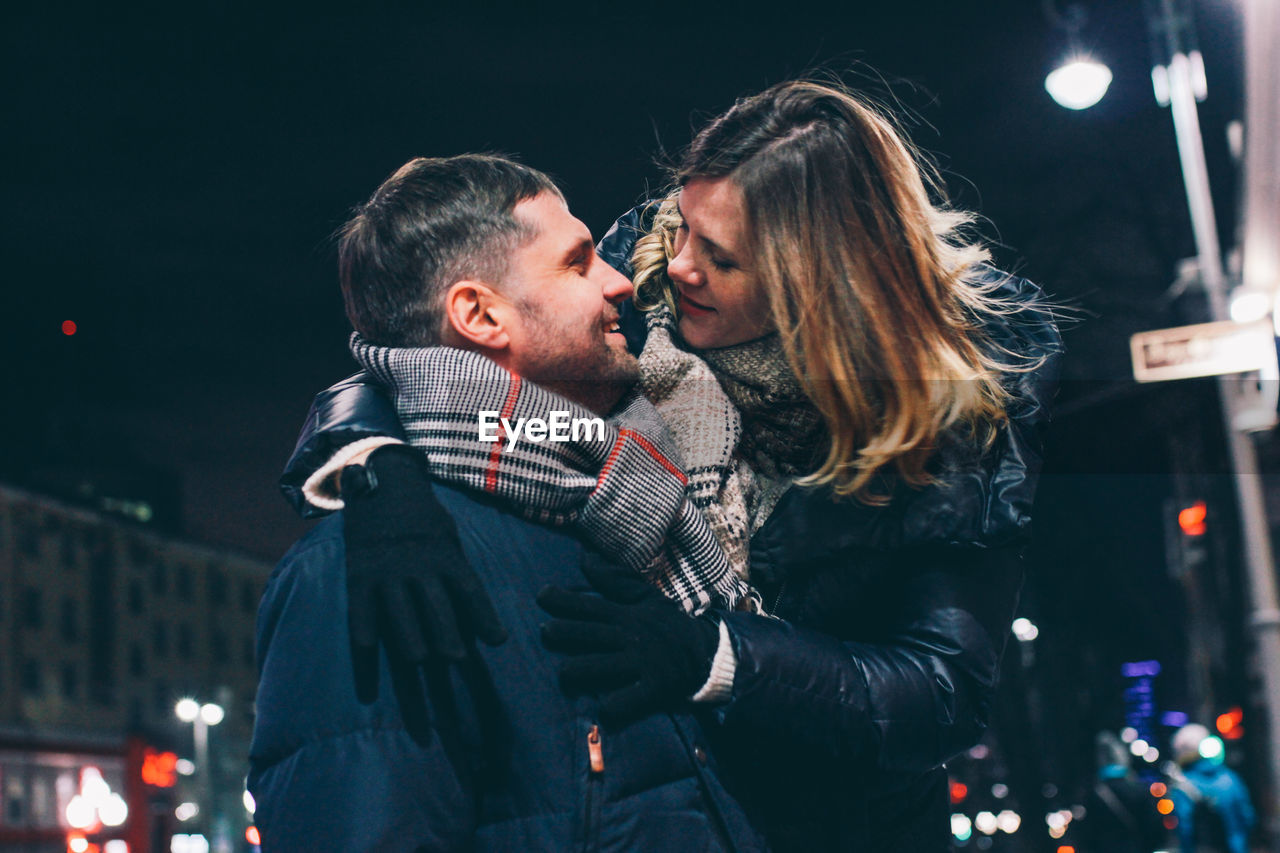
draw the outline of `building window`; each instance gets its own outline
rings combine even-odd
[[[185,601],[190,601],[192,597],[192,591],[191,572],[189,567],[182,565],[175,568],[175,588],[177,596]]]
[[[128,594],[130,612],[134,615],[138,615],[142,613],[144,608],[144,593],[142,580],[135,578],[129,581]]]
[[[251,613],[255,611],[257,607],[259,598],[259,592],[256,583],[248,579],[241,581],[240,590],[240,603],[242,611],[247,613]]]
[[[168,653],[169,644],[167,628],[166,624],[162,622],[154,622],[152,632],[152,650],[156,657],[165,657]]]
[[[131,676],[138,677],[142,677],[145,673],[145,658],[140,644],[136,643],[132,643],[130,647],[129,656],[129,669]]]
[[[42,596],[40,588],[28,586],[23,591],[23,611],[22,620],[25,627],[35,630],[41,629],[44,625]]]
[[[24,513],[17,518],[19,533],[19,547],[24,557],[33,561],[39,558],[41,551],[41,538],[38,518],[35,513]]]
[[[177,645],[177,650],[179,657],[185,660],[189,660],[192,656],[192,651],[193,645],[191,628],[188,623],[182,623],[178,626]]]
[[[151,563],[153,559],[153,553],[144,543],[135,539],[128,542],[128,560],[136,567],[141,568]]]
[[[228,642],[225,633],[216,629],[211,633],[211,655],[215,664],[222,664],[227,662],[229,655]]]
[[[61,672],[61,685],[63,698],[69,701],[76,701],[78,693],[78,672],[74,664],[63,664]]]
[[[78,568],[79,549],[76,539],[77,532],[73,529],[68,529],[61,541],[61,551],[63,568],[67,570],[74,570]]]
[[[40,696],[43,691],[41,666],[38,661],[28,658],[23,661],[22,674],[22,688],[25,693],[32,696]]]
[[[15,785],[9,782],[10,786],[4,792],[4,822],[13,827],[19,827],[25,825],[25,790],[21,783]]]
[[[151,583],[153,592],[158,596],[163,596],[167,594],[168,588],[168,574],[165,566],[159,562],[152,565],[152,574]]]
[[[224,605],[227,600],[227,587],[226,578],[217,566],[210,565],[207,572],[209,599],[210,605],[215,607]]]
[[[80,634],[80,628],[76,601],[68,597],[64,597],[61,604],[61,622],[60,626],[62,639],[68,642],[78,641]]]

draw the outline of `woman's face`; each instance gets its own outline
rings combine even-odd
[[[744,201],[740,190],[728,177],[692,179],[682,188],[678,201],[683,222],[678,231],[675,244],[676,255],[668,263],[668,274],[678,291],[680,312],[679,333],[691,347],[702,349],[725,347],[757,339],[774,329],[767,293],[750,266],[751,254],[744,226]]]

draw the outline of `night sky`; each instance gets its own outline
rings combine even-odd
[[[313,393],[353,371],[329,235],[386,176],[410,157],[484,150],[510,153],[558,178],[578,216],[600,237],[616,216],[662,185],[661,153],[680,150],[701,123],[743,95],[818,67],[898,104],[917,143],[937,157],[956,202],[979,213],[999,263],[1039,282],[1076,316],[1065,330],[1070,353],[1043,484],[1025,608],[1058,631],[1055,703],[1092,710],[1072,737],[1086,745],[1094,726],[1115,724],[1113,703],[1077,694],[1112,677],[1118,662],[1178,649],[1178,597],[1163,580],[1163,502],[1178,494],[1225,495],[1211,388],[1200,382],[1133,387],[1127,353],[1130,333],[1198,320],[1196,299],[1164,299],[1178,259],[1194,254],[1170,116],[1151,96],[1149,42],[1139,0],[1091,1],[1081,40],[1113,69],[1115,81],[1099,106],[1074,114],[1051,102],[1042,83],[1067,46],[1034,0],[988,0],[978,3],[844,3],[842,12],[792,1],[762,15],[697,7],[472,4],[256,6],[200,1],[142,10],[124,4],[27,6],[0,19],[5,167],[3,218],[6,400],[0,478],[68,495],[86,477],[172,494],[170,527],[191,538],[275,560],[303,529],[274,486]],[[1234,246],[1237,176],[1226,149],[1225,125],[1241,115],[1239,15],[1233,0],[1198,0],[1197,24],[1211,91],[1200,110],[1224,247]],[[1215,503],[1209,521],[1231,527]],[[1228,578],[1222,600],[1239,595]]]
[[[596,237],[622,212],[662,183],[661,152],[678,150],[698,125],[742,95],[818,67],[899,104],[916,142],[938,158],[956,202],[979,212],[1000,264],[1034,279],[1078,314],[1066,335],[1071,353],[1048,467],[1061,489],[1050,487],[1046,507],[1096,487],[1095,474],[1169,475],[1169,463],[1155,437],[1173,412],[1203,403],[1190,389],[1134,389],[1129,383],[1128,334],[1194,320],[1194,309],[1162,298],[1178,259],[1194,254],[1169,115],[1151,97],[1149,44],[1139,1],[1090,2],[1082,38],[1113,70],[1116,80],[1099,106],[1076,114],[1056,106],[1043,90],[1043,77],[1066,50],[1065,38],[1032,0],[844,5],[843,14],[798,2],[761,14],[688,7],[476,4],[464,12],[452,4],[253,6],[206,2],[144,10],[55,4],[6,13],[0,29],[6,147],[3,215],[8,416],[2,476],[61,489],[85,471],[168,484],[181,511],[173,525],[194,539],[275,559],[303,529],[273,486],[312,393],[352,371],[329,234],[388,174],[410,157],[482,150],[508,152],[554,175]],[[1196,5],[1211,94],[1201,111],[1224,246],[1234,245],[1236,175],[1226,151],[1224,125],[1241,114],[1239,23],[1231,0],[1203,0]],[[1106,543],[1123,532],[1098,528],[1089,535]],[[1050,511],[1049,542],[1064,531]],[[68,318],[79,326],[70,338],[60,330]]]

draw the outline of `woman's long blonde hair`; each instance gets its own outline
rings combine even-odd
[[[960,236],[972,217],[931,202],[930,189],[941,196],[937,175],[881,111],[839,87],[793,80],[742,100],[696,135],[674,176],[679,187],[696,178],[730,178],[743,193],[753,270],[768,293],[772,312],[789,364],[825,421],[831,439],[821,466],[799,482],[831,485],[837,493],[880,504],[888,500],[877,476],[892,470],[914,487],[932,482],[926,467],[943,433],[957,427],[970,431],[970,439],[988,445],[1006,414],[1007,394],[1001,375],[1030,367],[990,344],[980,329],[991,316],[1019,310],[994,294],[1001,282],[978,269],[990,258],[986,250]],[[674,233],[680,222],[673,195],[661,205],[650,233],[639,240],[632,260],[639,304],[675,303],[665,264],[674,254]]]

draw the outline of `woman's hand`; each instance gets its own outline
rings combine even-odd
[[[561,665],[560,682],[565,692],[601,694],[601,718],[616,722],[632,719],[685,702],[708,680],[719,641],[719,627],[711,616],[692,617],[633,571],[610,563],[590,553],[584,560],[583,573],[603,596],[551,586],[544,588],[537,597],[538,604],[554,618],[542,626],[542,641],[547,648],[571,656]]]
[[[507,635],[481,582],[464,555],[453,520],[435,497],[421,454],[409,446],[397,444],[375,448],[363,466],[349,466],[342,471],[349,622],[358,696],[362,702],[370,703],[377,694],[378,644],[384,645],[392,665],[420,666],[431,660],[455,661],[464,658],[476,637],[491,646],[504,642]]]

